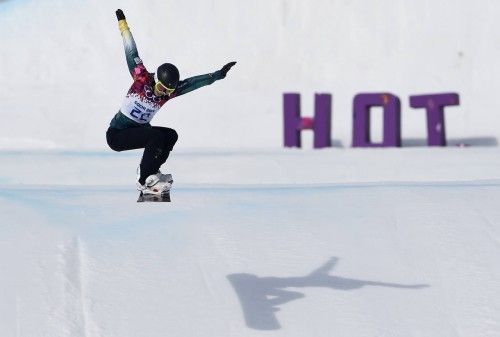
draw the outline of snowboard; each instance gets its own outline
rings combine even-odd
[[[171,202],[170,194],[170,190],[169,192],[159,195],[143,194],[141,191],[137,201],[138,202]]]

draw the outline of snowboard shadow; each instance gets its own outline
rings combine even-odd
[[[341,290],[352,290],[361,288],[365,286],[375,286],[405,289],[419,289],[428,287],[428,285],[422,284],[408,285],[383,282],[360,280],[328,275],[337,262],[339,258],[333,257],[319,268],[315,270],[308,275],[301,277],[259,277],[255,275],[245,273],[233,274],[227,276],[239,299],[245,319],[246,325],[250,328],[258,330],[276,330],[282,328],[274,313],[280,310],[279,306],[294,300],[304,297],[305,295],[299,291],[286,290],[286,288],[298,288],[317,287]]]

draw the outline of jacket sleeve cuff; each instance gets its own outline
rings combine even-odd
[[[214,76],[215,80],[220,80],[224,78],[223,74],[221,70],[218,70],[213,73],[213,78]]]

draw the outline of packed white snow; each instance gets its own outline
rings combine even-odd
[[[387,150],[347,150],[335,149],[319,151],[286,150],[243,152],[215,151],[208,153],[189,151],[174,152],[166,169],[175,175],[171,203],[136,203],[137,193],[134,189],[135,168],[141,153],[14,152],[0,153],[0,336],[70,336],[74,337],[191,336],[382,336],[491,337],[500,335],[500,177],[500,151],[495,148],[415,148]]]

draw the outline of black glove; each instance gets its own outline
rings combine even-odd
[[[223,78],[225,78],[227,74],[227,72],[238,62],[231,62],[223,66],[221,70],[220,69],[222,77]]]
[[[122,10],[120,9],[119,8],[116,12],[116,14],[118,21],[123,20],[125,20],[126,19],[124,14]]]

